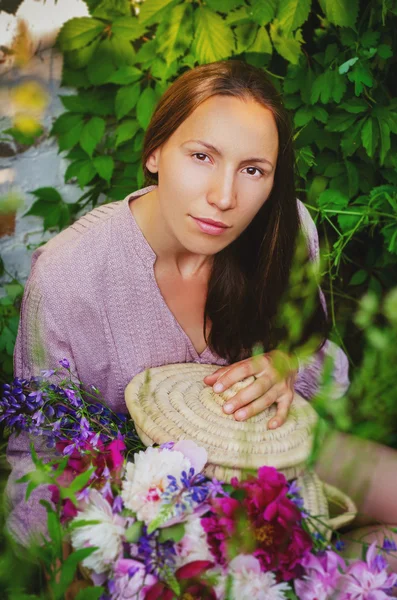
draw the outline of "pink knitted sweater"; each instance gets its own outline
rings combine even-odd
[[[141,231],[129,208],[129,200],[151,191],[157,186],[148,186],[121,200],[95,208],[34,252],[31,270],[26,286],[21,309],[21,316],[14,354],[14,376],[26,378],[40,374],[41,369],[57,368],[59,359],[66,358],[77,378],[86,386],[95,385],[114,411],[126,412],[124,389],[135,375],[145,369],[171,363],[198,362],[223,366],[228,362],[207,348],[199,355],[188,337],[168,307],[156,282],[153,267],[156,255]],[[30,530],[45,530],[46,512],[37,500],[50,497],[44,489],[37,489],[26,504],[24,500],[24,485],[14,483],[16,479],[32,469],[27,436],[9,439],[8,460],[13,465],[7,488],[12,510],[8,521],[10,529],[24,543]],[[308,399],[314,395],[325,354],[332,352],[335,358],[334,378],[338,394],[342,394],[348,387],[348,361],[341,349],[328,340],[323,348],[299,373],[295,388],[298,393]],[[307,237],[312,260],[317,260],[319,254],[318,237],[315,225],[304,205],[298,200],[301,225]]]

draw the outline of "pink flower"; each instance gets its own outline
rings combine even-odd
[[[349,566],[342,580],[340,600],[387,600],[390,596],[390,591],[393,586],[397,584],[397,574],[387,574],[387,568],[388,564],[385,558],[376,552],[376,542],[373,542],[367,552],[366,562],[362,561],[356,561]]]
[[[305,569],[305,574],[302,579],[295,581],[295,592],[297,593],[299,600],[328,600],[335,592],[339,587],[341,580],[342,572],[346,567],[345,563],[339,555],[332,551],[328,551],[321,556],[316,556],[312,554],[307,554],[302,561],[302,565]]]
[[[235,477],[230,483],[239,493],[243,492],[242,500],[232,498],[215,498],[210,501],[212,514],[208,517],[202,519],[202,525],[207,534],[207,539],[212,553],[218,564],[225,566],[228,560],[233,557],[233,552],[229,557],[228,552],[231,548],[238,548],[241,553],[254,555],[259,561],[263,571],[274,571],[280,580],[287,581],[303,574],[301,562],[312,547],[312,541],[308,533],[303,530],[301,523],[302,516],[298,507],[287,497],[288,485],[286,478],[273,467],[260,467],[257,477],[250,476],[247,480],[239,483]]]
[[[111,587],[111,596],[112,600],[144,600],[147,590],[157,582],[157,578],[150,574],[146,574],[145,566],[141,562],[131,559],[119,559],[115,566],[114,577]]]

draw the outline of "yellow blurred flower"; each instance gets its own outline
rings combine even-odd
[[[11,98],[17,109],[24,111],[42,113],[48,104],[49,98],[48,94],[44,88],[35,81],[28,81],[21,84],[11,90]]]

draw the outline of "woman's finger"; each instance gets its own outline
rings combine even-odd
[[[204,377],[203,381],[208,385],[212,385],[219,377],[229,370],[229,369],[233,367],[231,365],[227,365],[218,369],[212,373]]]
[[[216,393],[222,392],[238,382],[252,375],[255,375],[261,371],[265,372],[266,363],[270,374],[272,371],[269,367],[270,363],[263,354],[263,357],[256,356],[254,361],[251,359],[247,359],[234,364],[231,368],[223,373],[218,378],[213,388]]]
[[[269,420],[268,425],[269,429],[275,429],[279,427],[284,424],[287,419],[289,411],[293,398],[293,392],[287,393],[279,398],[277,401],[277,409],[276,414],[273,418]]]
[[[266,396],[266,403],[264,404],[264,408],[271,405],[282,394],[284,390],[280,385],[276,385],[276,379],[271,374],[267,376],[262,376],[249,385],[238,392],[228,401],[223,406],[224,412],[230,414],[246,406],[256,400]],[[243,411],[239,413],[243,416]]]
[[[244,421],[262,412],[277,401],[279,395],[275,385],[271,390],[265,394],[255,399],[242,408],[236,411],[234,415],[234,418],[239,421]]]

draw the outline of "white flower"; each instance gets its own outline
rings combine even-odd
[[[98,547],[98,549],[89,556],[83,560],[83,565],[97,573],[101,573],[107,570],[119,556],[122,548],[122,540],[125,530],[125,521],[120,515],[112,513],[112,509],[110,505],[96,489],[90,490],[89,503],[78,515],[73,521],[73,523],[80,520],[92,520],[99,521],[99,524],[85,525],[72,530],[71,537],[72,544],[75,549],[90,547]]]
[[[290,591],[290,586],[285,582],[277,584],[275,576],[272,572],[262,572],[258,559],[251,555],[239,555],[230,562],[228,572],[232,577],[231,600],[285,600],[286,598],[284,591]],[[222,580],[216,589],[217,594],[220,598],[224,598],[224,587],[226,583],[226,577],[222,577]]]
[[[161,495],[170,483],[168,476],[174,476],[179,482],[182,471],[188,472],[192,463],[181,452],[174,450],[149,447],[144,451],[137,453],[134,458],[134,462],[127,463],[126,472],[122,485],[122,490],[121,494],[125,507],[130,509],[137,514],[138,519],[148,524],[157,516],[161,505]]]
[[[190,562],[198,560],[203,560],[214,561],[214,558],[209,549],[205,532],[201,524],[201,517],[194,515],[185,520],[185,533],[183,538],[177,545],[176,567],[178,568]]]

